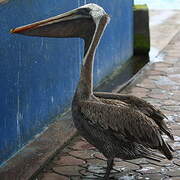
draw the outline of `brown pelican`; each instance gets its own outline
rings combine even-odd
[[[10,32],[33,36],[39,36],[63,38],[64,37],[76,37],[83,38],[85,42],[84,55],[79,82],[72,103],[72,111],[74,123],[79,132],[86,140],[97,148],[107,159],[107,167],[104,179],[109,179],[110,172],[113,166],[113,162],[115,157],[125,160],[140,158],[147,158],[156,160],[156,156],[152,150],[157,150],[163,154],[167,159],[171,160],[173,157],[171,152],[173,150],[166,141],[165,142],[161,135],[163,132],[173,140],[173,136],[163,120],[165,116],[161,111],[156,109],[150,104],[143,100],[133,96],[109,93],[93,93],[93,65],[95,52],[102,35],[109,20],[109,17],[101,7],[95,4],[88,4],[86,5],[61,15],[11,30]]]

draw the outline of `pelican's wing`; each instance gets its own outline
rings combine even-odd
[[[94,95],[97,97],[105,99],[117,100],[122,101],[128,104],[130,107],[135,109],[141,112],[152,119],[159,127],[170,139],[174,140],[173,134],[172,134],[170,130],[167,126],[164,120],[164,118],[167,118],[160,110],[156,108],[152,105],[146,101],[137,97],[130,95],[121,94],[115,93],[97,92],[94,92]]]
[[[92,124],[96,124],[97,129],[98,128],[102,128],[105,130],[110,130],[116,137],[120,137],[124,136],[124,137],[132,142],[135,142],[143,145],[150,148],[155,149],[159,149],[168,159],[172,159],[172,155],[170,151],[169,147],[163,140],[159,131],[160,130],[158,126],[157,126],[155,122],[142,113],[137,111],[132,108],[130,108],[124,104],[120,105],[115,105],[107,103],[103,103],[95,101],[82,101],[80,104],[81,108],[81,112],[86,119]]]

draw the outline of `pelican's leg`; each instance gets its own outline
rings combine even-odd
[[[104,177],[104,180],[109,180],[109,178],[110,172],[113,166],[114,159],[108,159],[107,162],[107,166],[106,173]]]

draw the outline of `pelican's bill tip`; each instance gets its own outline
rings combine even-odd
[[[15,28],[11,29],[10,30],[9,32],[12,34],[15,33]]]

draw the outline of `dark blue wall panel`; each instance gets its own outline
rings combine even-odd
[[[5,0],[0,2],[0,80],[0,134],[0,164],[8,158],[30,140],[38,133],[39,133],[51,122],[53,117],[62,112],[69,106],[79,77],[80,67],[83,50],[83,41],[79,39],[63,39],[28,37],[10,34],[9,31],[12,28],[39,20],[62,13],[75,8],[86,3],[92,2],[101,5],[111,15],[111,20],[103,37],[97,52],[96,57],[94,73],[95,84],[97,85],[100,80],[113,71],[118,65],[123,63],[132,56],[133,49],[132,46],[132,26],[133,22],[132,18],[132,0],[113,0],[109,1],[105,0],[26,0]]]

